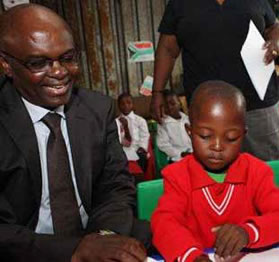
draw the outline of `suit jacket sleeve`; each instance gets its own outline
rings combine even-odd
[[[109,229],[118,233],[126,235],[130,235],[133,225],[133,209],[135,205],[135,195],[136,193],[133,181],[133,177],[128,173],[126,157],[119,142],[117,127],[115,121],[114,108],[111,100],[111,102],[106,117],[105,115],[106,126],[104,144],[105,147],[104,166],[96,184],[93,188],[93,206],[91,214],[89,214],[89,220],[87,230],[88,232],[96,231],[100,229]]]

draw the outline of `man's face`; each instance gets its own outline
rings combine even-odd
[[[191,133],[193,149],[195,157],[197,158],[208,171],[216,172],[224,172],[228,167],[237,157],[240,152],[242,141],[246,131],[243,113],[238,110],[234,107],[227,100],[220,103],[212,103],[211,99],[210,101],[204,103],[202,110],[194,115],[191,125]]]
[[[25,98],[30,102],[37,105],[48,108],[54,108],[68,103],[70,98],[73,84],[79,72],[78,64],[76,58],[76,53],[72,37],[66,26],[61,23],[55,26],[47,24],[40,27],[40,30],[33,29],[26,26],[25,29],[19,32],[21,40],[12,42],[5,51],[7,55],[4,54],[5,59],[8,63],[11,69],[13,85],[21,94]],[[44,66],[46,59],[53,60],[48,65]]]
[[[127,97],[123,97],[119,102],[119,110],[125,115],[127,115],[132,111],[133,107],[133,102],[131,97],[129,96],[125,96]]]

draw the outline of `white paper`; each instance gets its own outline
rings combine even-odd
[[[146,257],[148,258],[144,261],[147,262],[164,262],[164,260],[156,260],[150,257]]]
[[[261,49],[265,41],[253,22],[251,19],[249,27],[249,31],[245,42],[242,48],[241,53],[242,58],[251,80],[261,100],[263,100],[272,74],[275,68],[274,62],[270,63],[269,65],[265,65],[264,60],[264,55],[266,50]]]
[[[279,248],[274,248],[263,252],[257,253],[250,253],[243,257],[242,259],[236,261],[245,262],[278,262],[279,260]],[[209,254],[209,258],[213,261],[215,262],[214,258],[214,254]]]
[[[234,260],[234,262],[238,261],[241,262],[278,262],[279,260],[279,247],[262,252],[258,253],[251,253],[247,254],[242,258],[239,260]],[[148,257],[145,261],[146,262],[164,262],[164,260],[156,260],[152,258]],[[210,253],[209,256],[210,259],[214,262],[216,262],[214,258],[214,253]]]

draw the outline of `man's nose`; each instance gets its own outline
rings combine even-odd
[[[50,71],[49,71],[51,76],[53,76],[58,79],[63,79],[68,72],[66,68],[57,60],[55,61],[53,61],[52,65],[50,67]]]

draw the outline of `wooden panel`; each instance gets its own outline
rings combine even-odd
[[[137,7],[138,13],[137,11],[137,16],[139,27],[139,40],[142,41],[153,41],[153,35],[152,18],[150,2],[149,0],[137,0]],[[148,61],[146,62],[141,63],[140,68],[141,66],[141,80],[139,84],[138,82],[138,88],[141,85],[145,77],[149,75],[153,75],[154,62]]]
[[[92,84],[92,89],[100,91],[104,93],[107,92],[105,84],[104,73],[104,69],[102,55],[102,48],[100,34],[100,28],[98,16],[98,6],[96,1],[84,0],[80,1],[81,7],[82,16],[84,28],[83,28],[85,36],[86,51],[87,55],[90,80]]]
[[[129,78],[128,89],[129,89],[132,96],[137,96],[139,95],[138,90],[137,88],[140,82],[141,78],[140,65],[137,63],[128,63],[127,47],[129,42],[139,41],[138,31],[138,27],[136,19],[136,0],[122,0],[121,3],[121,9],[123,20],[125,21],[123,24],[123,29],[124,47],[126,54],[125,59],[126,65],[126,69],[128,73],[128,80]]]
[[[112,29],[112,24],[109,0],[99,0],[98,3],[99,16],[101,31],[101,37],[103,54],[104,66],[105,70],[104,71],[105,82],[107,93],[111,96],[116,97],[118,93],[117,78],[115,62],[114,56],[115,58],[114,45],[114,40]]]

